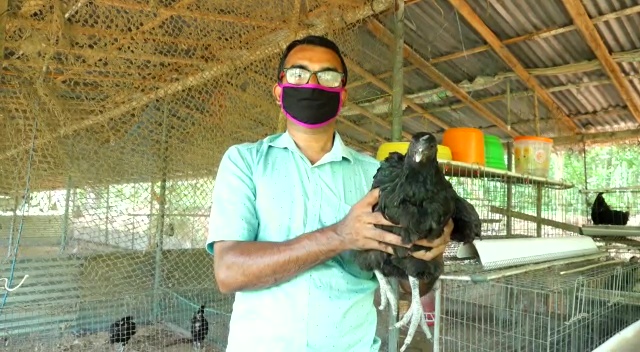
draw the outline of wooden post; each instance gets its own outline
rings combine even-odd
[[[536,184],[536,216],[537,220],[536,225],[536,237],[542,237],[542,224],[541,220],[542,214],[542,203],[543,197],[541,184]],[[538,95],[534,93],[533,97],[534,101],[534,118],[535,130],[536,136],[540,136],[540,125],[539,110]]]
[[[507,129],[511,131],[511,89],[510,84],[511,80],[509,78],[506,83],[506,88],[507,108]]]
[[[538,183],[536,186],[536,220],[537,218],[536,227],[536,237],[541,237],[542,235],[542,203],[543,197],[542,188],[542,184]]]
[[[534,100],[534,122],[535,126],[536,136],[540,136],[540,123],[539,108],[538,97],[535,93],[533,96]]]
[[[394,52],[392,98],[392,142],[401,141],[403,128],[402,124],[403,112],[402,106],[403,96],[403,82],[404,36],[404,0],[395,0],[395,5],[394,22],[395,26],[394,31]],[[399,329],[393,327],[399,317],[389,314],[388,319],[389,328],[388,343],[388,352],[396,352],[398,349]],[[398,279],[391,279],[390,282],[392,291],[394,292],[396,297],[398,297]]]
[[[511,129],[511,89],[510,85],[511,80],[509,78],[506,83],[507,85],[506,89],[507,107],[507,125],[508,129]],[[507,182],[507,201],[506,208],[511,210],[513,205],[513,183],[510,177]],[[507,167],[508,171],[513,171],[513,142],[507,142]],[[512,233],[512,229],[513,221],[511,215],[507,213],[506,220],[506,236],[510,236]]]
[[[162,130],[161,153],[161,177],[158,206],[158,225],[156,229],[155,240],[154,282],[153,295],[153,317],[158,320],[160,316],[160,290],[162,279],[162,254],[163,248],[164,226],[166,214],[166,192],[168,164],[168,117],[167,106],[165,102],[164,108]]]
[[[395,26],[394,37],[394,50],[392,94],[392,141],[396,142],[401,140],[403,127],[402,124],[403,111],[402,107],[403,93],[403,76],[404,36],[404,1],[400,0],[395,0],[395,11],[394,22]]]

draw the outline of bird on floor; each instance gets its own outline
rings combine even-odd
[[[109,332],[109,343],[113,345],[118,344],[116,351],[119,352],[125,352],[126,345],[128,344],[130,340],[136,333],[136,325],[134,321],[132,316],[125,316],[110,325]]]
[[[191,321],[191,332],[194,349],[199,351],[202,347],[202,343],[205,339],[209,331],[209,325],[208,321],[204,315],[205,306],[204,304],[193,314]]]

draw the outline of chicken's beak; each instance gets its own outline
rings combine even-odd
[[[423,160],[425,155],[424,150],[424,148],[417,148],[416,152],[414,155],[414,160],[417,164],[418,163]]]

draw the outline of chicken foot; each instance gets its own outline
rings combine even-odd
[[[395,328],[399,328],[410,322],[408,331],[403,345],[400,349],[400,352],[403,352],[409,345],[414,336],[419,325],[429,340],[433,339],[431,333],[426,323],[426,319],[420,298],[419,287],[419,282],[416,278],[409,276],[408,280],[409,280],[411,291],[411,303],[409,308],[401,320],[394,325]]]
[[[117,343],[116,350],[118,352],[124,352],[126,347],[126,344],[122,343]]]
[[[193,343],[193,347],[194,351],[201,351],[202,349],[202,344],[203,343],[199,342],[194,341]]]
[[[380,285],[380,297],[381,303],[378,310],[384,310],[388,301],[390,307],[392,316],[396,318],[398,311],[397,299],[394,294],[391,286],[388,280],[383,275],[379,270],[374,270],[374,273],[378,280]]]

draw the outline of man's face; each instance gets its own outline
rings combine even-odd
[[[295,67],[300,67],[311,71],[334,70],[339,72],[343,72],[343,70],[339,57],[332,51],[326,48],[310,45],[299,45],[292,50],[285,61],[284,68]],[[280,104],[281,89],[276,82],[273,88],[273,93],[277,103]],[[312,75],[308,83],[313,84],[318,84],[316,75]],[[341,93],[343,101],[346,101],[347,95],[346,89]],[[284,76],[283,78],[283,83],[289,83]]]

